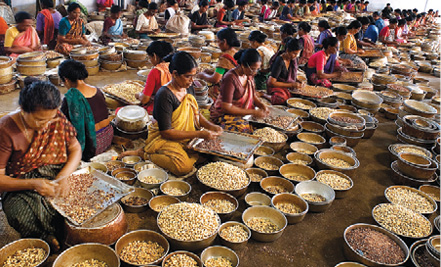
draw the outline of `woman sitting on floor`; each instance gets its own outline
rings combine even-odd
[[[109,17],[108,16],[104,22],[104,24],[102,34],[100,38],[104,45],[106,45],[114,39],[120,39],[124,37],[123,29],[123,25],[121,19],[120,20],[121,14],[121,9],[119,6],[113,5],[115,6],[112,6],[110,11],[111,13]]]
[[[193,170],[194,165],[198,158],[198,154],[187,151],[186,147],[189,141],[194,138],[213,139],[222,132],[222,128],[213,124],[204,118],[199,112],[198,105],[194,96],[194,88],[191,86],[197,70],[197,63],[191,55],[185,52],[177,52],[173,57],[170,64],[170,71],[172,74],[172,78],[171,82],[160,88],[155,97],[153,116],[156,121],[149,128],[148,138],[144,149],[122,153],[122,156],[129,155],[138,155],[146,160],[150,160],[160,167],[168,170],[175,175],[180,176],[187,174]]]
[[[265,41],[266,41],[267,35],[260,31],[252,31],[249,36],[248,39],[250,42],[252,48],[256,49],[259,53],[262,59],[262,63],[261,70],[257,73],[255,77],[256,87],[257,90],[266,90],[266,82],[268,78],[270,70],[270,60],[274,54],[273,50],[264,45]]]
[[[260,68],[262,59],[259,53],[256,49],[240,50],[235,56],[239,65],[226,73],[221,84],[220,94],[210,111],[211,120],[222,127],[225,130],[246,133],[252,133],[252,129],[247,120],[241,118],[246,115],[251,115],[258,118],[264,118],[268,113],[268,108],[260,100],[256,94],[254,76]]]
[[[9,28],[8,29],[5,34],[4,48],[6,53],[10,56],[15,58],[24,53],[29,52],[36,51],[41,49],[40,42],[37,31],[33,27],[33,19],[29,13],[21,11],[15,14],[15,18],[17,25]]]

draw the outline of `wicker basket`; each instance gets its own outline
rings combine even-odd
[[[23,75],[30,76],[36,76],[44,74],[46,70],[46,64],[42,66],[33,66],[23,65],[17,64],[16,66],[19,73]]]
[[[16,81],[15,79],[5,84],[1,84],[0,87],[0,95],[6,94],[11,92],[15,90],[16,88]]]

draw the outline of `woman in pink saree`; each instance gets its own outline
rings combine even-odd
[[[15,27],[11,27],[6,31],[5,38],[4,48],[6,53],[15,58],[19,55],[24,53],[39,50],[41,49],[40,42],[37,31],[32,26],[33,22],[32,18],[30,14],[24,11],[16,13],[15,18],[17,24]]]

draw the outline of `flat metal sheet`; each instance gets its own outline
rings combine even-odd
[[[283,116],[292,117],[292,121],[288,124],[286,128],[280,127],[276,125],[272,124],[266,122],[261,119],[255,118],[250,115],[244,116],[243,118],[248,121],[267,126],[275,128],[280,130],[285,131],[291,127],[293,123],[297,121],[299,117],[297,115],[293,114],[281,109],[269,106],[268,107],[268,108],[270,112],[268,116],[271,117]]]
[[[249,135],[235,133],[229,132],[224,132],[218,137],[221,146],[224,151],[220,151],[210,150],[200,147],[200,145],[204,140],[200,138],[195,138],[189,143],[189,147],[197,152],[214,155],[240,162],[245,163],[249,160],[254,153],[256,149],[260,147],[263,142],[257,137]],[[234,155],[228,154],[228,151],[235,153],[240,153],[244,156],[242,157]]]
[[[133,192],[134,188],[100,171],[96,170],[92,170],[91,172],[89,168],[85,168],[72,173],[72,175],[91,174],[95,178],[91,186],[87,190],[87,196],[86,196],[89,206],[100,207],[95,209],[93,214],[90,215],[85,221],[79,222],[70,216],[68,216],[62,206],[65,202],[65,198],[47,198],[52,205],[61,215],[67,219],[76,226],[79,226],[88,222],[102,212],[108,207],[120,200],[123,197]],[[102,190],[106,194],[113,194],[111,198],[105,201],[92,197],[93,194],[99,190]]]

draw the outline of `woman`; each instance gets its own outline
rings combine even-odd
[[[75,136],[75,129],[58,109],[61,102],[61,95],[58,89],[50,83],[38,81],[27,86],[20,91],[19,100],[20,110],[7,115],[0,119],[0,192],[3,192],[2,199],[2,207],[9,224],[18,232],[22,238],[40,238],[46,240],[51,246],[52,251],[57,252],[60,248],[60,240],[63,236],[63,229],[64,219],[47,201],[45,197],[66,196],[69,190],[68,179],[64,179],[77,169],[81,159],[81,148]]]
[[[217,14],[217,18],[216,27],[222,27],[224,28],[236,24],[232,15],[235,5],[233,0],[224,0],[224,7],[219,10]]]
[[[215,103],[210,111],[211,122],[212,121],[219,125],[225,130],[246,133],[252,133],[252,128],[248,121],[242,118],[244,115],[252,115],[253,117],[262,118],[268,114],[268,109],[259,99],[256,93],[253,76],[257,73],[261,66],[261,57],[259,53],[256,49],[240,50],[235,56],[238,62],[238,66],[226,73],[221,85],[220,94]]]
[[[147,34],[157,33],[161,30],[159,30],[159,26],[156,20],[155,15],[158,11],[158,5],[155,3],[150,3],[148,6],[148,11],[142,14],[138,17],[135,29],[138,34],[139,34],[139,38],[145,39],[148,38]]]
[[[136,94],[136,98],[141,101],[141,103],[150,115],[153,113],[154,103],[154,98],[160,87],[165,85],[171,81],[171,75],[169,71],[169,62],[166,62],[166,60],[171,60],[170,54],[173,52],[173,47],[169,42],[163,41],[153,41],[146,50],[150,60],[154,67],[149,73],[147,78],[145,87],[143,92]]]
[[[5,35],[7,30],[9,27],[3,17],[0,17],[0,55],[5,55],[4,46]]]
[[[52,0],[41,0],[41,4],[43,9],[38,13],[36,20],[37,20],[36,27],[39,36],[43,43],[47,45],[50,50],[54,49],[56,45],[59,26],[59,23],[62,18],[62,16],[58,11],[54,9],[54,4]]]
[[[306,22],[300,22],[298,26],[298,34],[300,42],[303,48],[298,63],[301,65],[306,64],[314,52],[314,41],[310,35],[308,34],[311,30],[311,26]]]
[[[368,16],[369,21],[370,19],[370,24],[366,30],[364,37],[370,40],[371,42],[376,43],[378,39],[379,33],[379,31],[375,23],[375,21],[372,16]]]
[[[338,43],[338,39],[335,37],[329,37],[323,41],[323,50],[320,51],[311,56],[308,62],[306,69],[306,75],[308,79],[309,84],[317,86],[331,87],[332,83],[328,80],[340,76],[342,71],[345,71],[345,69],[341,67],[337,59]]]
[[[81,9],[78,3],[72,2],[68,7],[68,16],[63,18],[60,20],[57,44],[55,49],[56,51],[65,55],[69,55],[70,51],[73,49],[73,45],[79,44],[85,46],[91,46],[85,35],[85,29],[83,20],[80,17],[81,13]]]
[[[172,17],[174,16],[179,9],[179,6],[177,1],[175,0],[167,0],[168,7],[165,12],[164,17],[166,22]]]
[[[396,18],[390,20],[390,24],[382,29],[379,34],[379,38],[382,43],[388,46],[396,46],[398,43],[396,39],[395,31],[397,30],[398,22]]]
[[[209,24],[207,16],[207,11],[209,7],[209,4],[207,0],[202,0],[199,4],[199,9],[192,14],[190,18],[191,20],[191,29],[193,33],[196,33],[197,31],[209,28],[212,28],[212,25]]]
[[[219,48],[223,53],[220,57],[217,64],[214,72],[207,71],[199,73],[197,77],[215,85],[218,85],[222,78],[225,73],[229,70],[237,66],[237,62],[234,58],[235,53],[237,52],[236,47],[240,47],[240,43],[234,30],[230,28],[226,28],[218,32],[216,36],[216,40]],[[213,98],[217,98],[219,87],[214,85],[211,89],[211,93]]]
[[[248,39],[250,42],[252,48],[258,51],[262,59],[262,65],[261,70],[257,73],[255,77],[256,89],[259,90],[266,90],[266,82],[268,78],[270,70],[270,67],[269,63],[271,59],[274,54],[274,51],[264,45],[265,41],[266,41],[267,35],[260,31],[252,31],[249,36]]]
[[[87,161],[94,156],[103,153],[110,147],[113,137],[113,130],[108,117],[108,111],[103,93],[97,88],[87,84],[83,81],[88,77],[88,73],[83,63],[73,60],[67,60],[59,65],[58,74],[60,78],[68,89],[70,87],[63,100],[61,110],[77,130],[77,137],[82,149],[82,160]]]
[[[273,105],[280,105],[285,103],[287,99],[291,97],[289,90],[292,89],[297,89],[303,87],[303,83],[296,80],[298,67],[298,58],[302,49],[302,43],[297,39],[291,38],[286,44],[286,50],[280,55],[276,58],[274,64],[272,64],[270,77],[267,82],[267,91],[270,96],[265,96],[270,100]]]
[[[284,51],[285,49],[285,39],[289,37],[293,37],[296,32],[297,34],[297,31],[291,23],[284,23],[280,28],[281,43],[278,48],[278,51]]]
[[[201,116],[198,110],[198,106],[194,96],[194,90],[191,86],[192,82],[197,70],[197,63],[191,55],[185,52],[177,52],[172,58],[170,65],[170,71],[172,74],[172,78],[171,82],[160,88],[155,97],[155,101],[153,115],[156,121],[149,128],[148,139],[144,148],[136,151],[130,151],[122,154],[123,156],[128,155],[138,155],[145,159],[148,159],[160,167],[168,170],[176,176],[181,176],[187,174],[193,170],[194,165],[198,158],[196,153],[187,152],[186,148],[188,141],[194,138],[213,139],[222,132],[222,128],[211,123]]]
[[[115,1],[112,0],[97,0],[98,11],[102,12],[107,10],[105,9],[107,8],[111,8],[113,6],[113,2]]]
[[[136,8],[138,8],[135,12],[136,16],[138,17],[143,14],[147,12],[148,11],[149,3],[147,0],[140,0],[138,3],[138,7]]]
[[[38,35],[36,31],[33,27],[33,19],[29,13],[22,11],[15,14],[16,27],[11,27],[6,31],[5,36],[4,48],[6,53],[10,56],[14,58],[18,57],[19,54],[40,50],[40,41]]]
[[[340,47],[340,51],[344,53],[345,54],[354,55],[358,53],[363,53],[364,51],[365,50],[359,49],[358,49],[356,40],[355,35],[356,34],[361,30],[362,26],[361,22],[357,21],[359,20],[353,20],[347,27],[348,33],[345,39]]]
[[[102,34],[100,38],[104,45],[106,45],[110,42],[115,38],[119,39],[123,37],[123,26],[122,22],[120,18],[121,14],[121,9],[119,6],[115,5],[113,6],[112,6],[110,11],[111,13],[109,17],[108,16],[104,22],[104,24]]]
[[[318,24],[318,28],[320,32],[320,33],[315,44],[315,52],[320,51],[323,46],[323,44],[322,44],[324,40],[330,37],[332,37],[332,33],[330,29],[331,28],[329,24],[326,20],[320,20]]]

